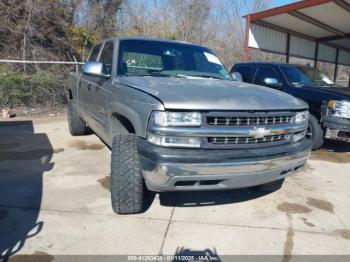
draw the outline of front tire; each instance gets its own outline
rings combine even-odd
[[[320,149],[324,142],[324,132],[321,125],[316,117],[310,114],[309,122],[309,126],[308,128],[306,137],[312,141],[312,150],[315,150]]]
[[[85,123],[81,118],[76,109],[76,108],[71,100],[69,100],[68,103],[68,120],[69,130],[71,135],[76,136],[86,135],[87,133],[87,128]]]
[[[132,134],[128,135],[123,135],[115,136],[113,140],[112,148],[111,171],[111,197],[112,207],[115,213],[122,214],[133,214],[140,213],[143,208],[144,197],[146,188],[145,188],[143,179],[140,168],[139,157],[137,150],[137,145],[136,136]]]

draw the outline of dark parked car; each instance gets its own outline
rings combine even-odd
[[[350,88],[339,87],[324,74],[318,70],[308,66],[287,64],[269,63],[240,63],[233,66],[231,73],[240,73],[244,82],[252,83],[265,86],[286,92],[308,103],[310,109],[309,127],[307,135],[312,141],[314,150],[320,148],[324,142],[324,138],[343,141],[350,142]]]

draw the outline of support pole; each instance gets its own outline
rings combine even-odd
[[[319,42],[316,42],[315,50],[314,59],[314,68],[317,68],[318,56]]]
[[[290,38],[291,38],[289,33],[287,34],[287,38],[286,42],[287,40],[286,47],[286,61],[287,65],[289,63],[290,55]]]
[[[338,47],[336,50],[335,66],[333,81],[336,82],[338,67],[339,51]]]
[[[244,48],[243,61],[248,62],[249,60],[249,41],[250,25],[250,15],[247,15],[246,18],[246,26],[244,42]]]

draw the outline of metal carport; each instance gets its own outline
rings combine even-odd
[[[246,28],[244,48],[244,60],[249,62],[249,50],[252,48],[258,49],[262,51],[285,55],[286,59],[285,62],[289,64],[290,56],[313,60],[316,68],[318,61],[323,62],[331,63],[335,65],[334,72],[334,81],[337,77],[338,65],[350,66],[350,0],[306,0],[256,13],[246,15]],[[349,77],[349,87],[350,85],[350,75]]]

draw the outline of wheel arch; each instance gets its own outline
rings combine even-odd
[[[71,89],[70,88],[66,91],[69,92],[67,94],[68,100],[73,100],[73,93]]]
[[[112,127],[112,132],[113,134],[117,132],[117,128],[119,132],[117,133],[124,134],[136,134],[136,130],[134,124],[128,118],[121,114],[114,111],[114,112],[111,113]]]

